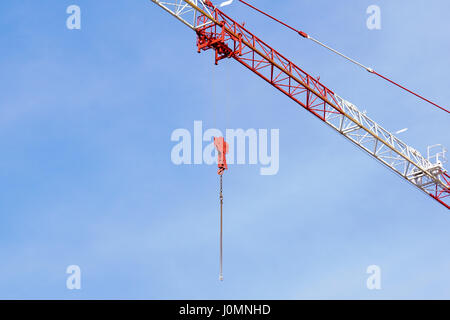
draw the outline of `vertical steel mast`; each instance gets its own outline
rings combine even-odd
[[[210,0],[186,0],[168,1],[150,0],[196,32],[198,52],[211,49],[215,51],[215,64],[226,58],[232,58],[249,69],[283,93],[373,157],[450,210],[450,176],[443,167],[444,157],[425,158],[415,149],[409,146],[370,118],[353,104],[336,94],[314,77],[304,71],[267,44],[213,5]]]

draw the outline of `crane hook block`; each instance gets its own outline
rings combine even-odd
[[[218,173],[219,175],[223,175],[224,171],[228,169],[226,161],[226,155],[228,152],[229,146],[227,142],[225,142],[224,137],[214,137],[214,144],[218,152],[218,169],[219,167]]]

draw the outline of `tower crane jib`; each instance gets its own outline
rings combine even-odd
[[[198,52],[214,49],[216,65],[221,59],[232,58],[259,76],[338,132],[363,150],[419,189],[436,200],[450,210],[450,178],[441,161],[432,164],[429,158],[425,158],[415,149],[404,143],[392,133],[385,129],[362,112],[353,104],[337,95],[318,80],[307,73],[234,20],[217,8],[208,0],[176,0],[170,1],[150,0],[196,32]]]

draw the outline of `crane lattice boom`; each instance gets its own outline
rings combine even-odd
[[[198,52],[211,49],[215,51],[215,64],[225,58],[232,58],[252,71],[355,144],[418,188],[450,210],[450,178],[439,159],[434,163],[424,157],[416,150],[409,146],[371,119],[354,105],[336,94],[317,79],[308,74],[285,57],[213,5],[210,0],[178,0],[168,1],[150,0],[166,11],[196,32]]]

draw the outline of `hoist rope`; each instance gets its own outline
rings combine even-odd
[[[223,282],[223,209],[223,195],[222,191],[223,187],[223,177],[224,176],[220,175],[220,269],[219,280]]]
[[[440,109],[450,114],[450,111],[442,107],[437,104],[405,87],[382,75],[378,73],[371,68],[367,67],[361,63],[353,59],[352,59],[336,50],[328,46],[304,32],[299,30],[276,18],[268,14],[243,0],[237,0],[258,12],[266,16],[300,35],[301,36],[307,39],[309,39],[323,47],[342,57],[351,62],[363,68],[369,72],[376,75],[385,80],[410,93],[419,98]]]

